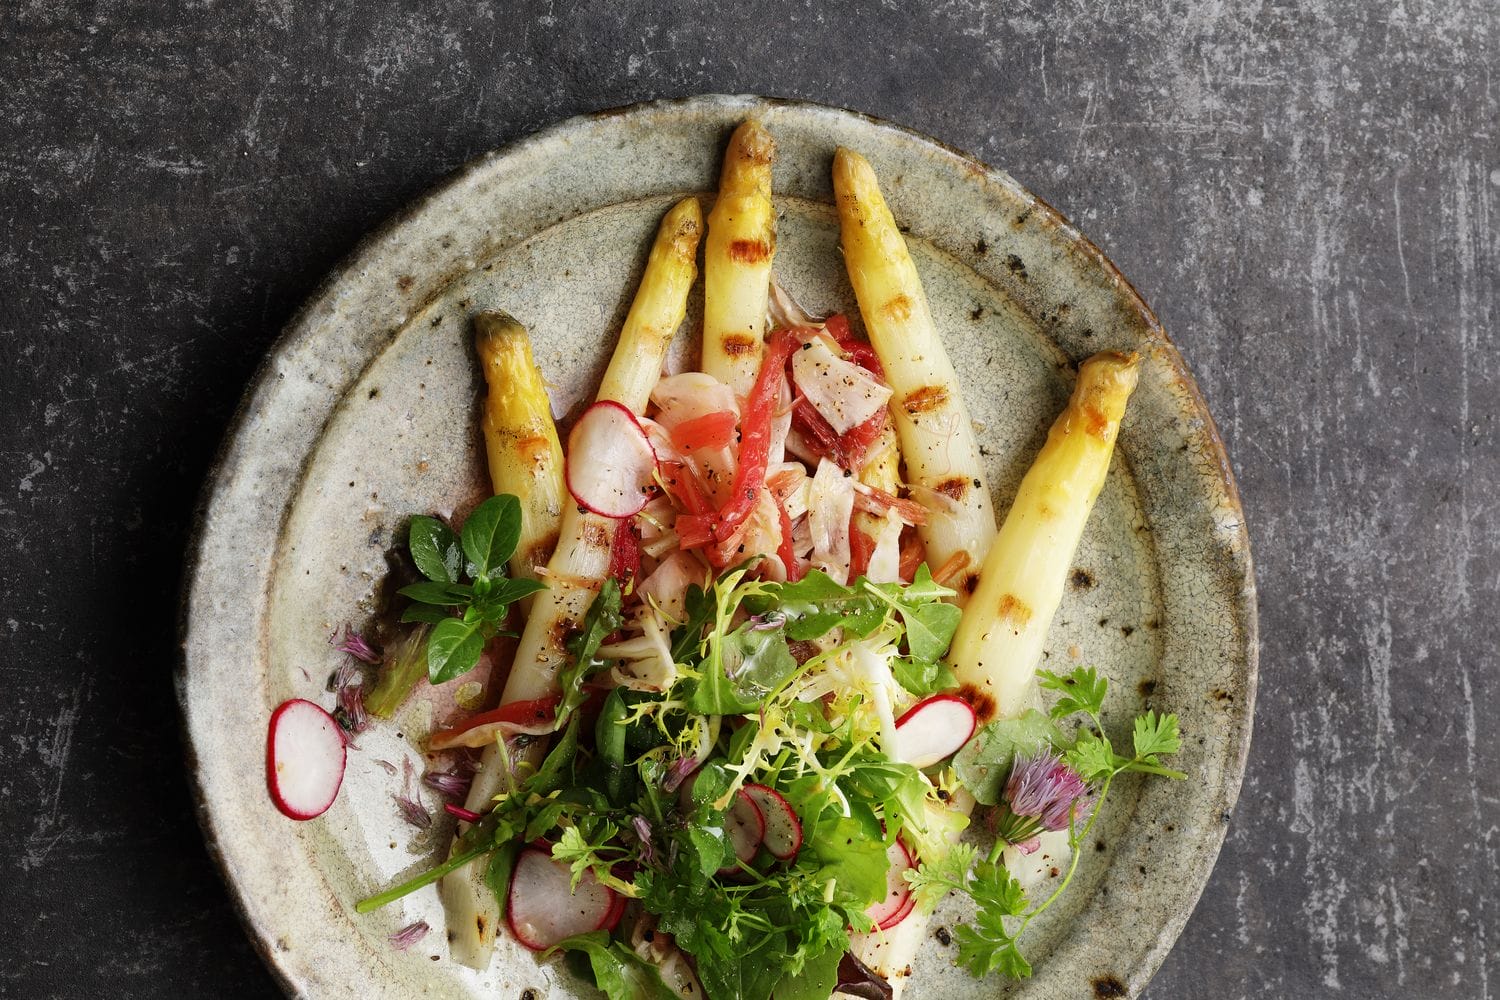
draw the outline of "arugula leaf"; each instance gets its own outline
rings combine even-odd
[[[621,594],[618,583],[612,579],[606,579],[585,614],[578,629],[565,643],[572,660],[560,672],[559,682],[563,698],[557,712],[557,728],[561,727],[566,721],[588,698],[582,687],[585,681],[603,666],[594,662],[598,649],[608,635],[620,628],[623,621],[621,610]]]
[[[690,584],[685,597],[685,609],[686,621],[672,632],[672,655],[675,663],[687,663],[696,660],[703,638],[703,628],[716,617],[717,605],[710,593],[696,584]]]
[[[520,846],[519,842],[512,840],[503,844],[492,853],[486,866],[484,878],[486,886],[490,888],[503,912],[508,902],[508,891],[515,863],[518,857]]]
[[[1077,667],[1067,676],[1044,670],[1037,672],[1041,688],[1060,692],[1064,695],[1049,711],[1055,721],[1080,712],[1090,716],[1097,723],[1107,691],[1108,681],[1100,677],[1094,667]]]
[[[981,804],[992,806],[998,804],[1014,758],[1018,752],[1029,753],[1043,745],[1061,743],[1061,738],[1056,727],[1047,715],[1033,709],[1016,718],[993,721],[980,729],[958,753],[953,760],[954,771],[959,780]]]
[[[611,942],[609,933],[605,931],[594,931],[565,939],[555,946],[556,950],[581,952],[587,955],[597,987],[611,1000],[681,1000],[664,982],[656,967],[632,951],[622,942]]]
[[[482,652],[485,641],[478,622],[471,622],[456,618],[445,618],[436,625],[428,641],[427,658],[430,683],[437,685],[452,679],[474,666]]]
[[[521,510],[518,498],[508,493],[488,498],[472,511],[462,527],[461,538],[462,549],[468,560],[468,570],[471,577],[477,578],[495,575],[497,570],[502,570],[506,562],[514,552],[521,533]]]
[[[419,515],[411,518],[408,534],[408,546],[414,562],[419,570],[430,580],[442,583],[452,583],[458,580],[462,562],[462,551],[455,535],[443,522],[428,516]]]

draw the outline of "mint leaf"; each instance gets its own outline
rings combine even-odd
[[[455,618],[446,618],[435,626],[428,641],[427,654],[429,681],[434,685],[446,682],[473,668],[477,663],[482,652],[485,640],[479,629],[479,623],[465,621]]]
[[[1013,719],[996,720],[981,728],[955,756],[953,763],[955,773],[959,780],[981,804],[994,806],[998,803],[1016,753],[1033,753],[1042,745],[1060,742],[1060,737],[1052,721],[1040,711],[1033,709]]]
[[[408,534],[408,548],[417,567],[428,579],[441,583],[457,583],[464,559],[458,540],[450,529],[440,521],[431,517],[419,515],[411,518]]]
[[[419,603],[441,607],[451,607],[468,603],[472,595],[472,588],[460,584],[431,581],[421,581],[401,588],[397,593]]]
[[[473,511],[463,525],[461,539],[463,552],[468,558],[470,576],[477,577],[497,575],[514,552],[521,533],[521,512],[518,498],[507,493],[488,498]]]

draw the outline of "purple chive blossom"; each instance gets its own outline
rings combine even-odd
[[[342,640],[338,640],[337,633],[329,639],[335,649],[367,664],[376,665],[382,662],[382,657],[360,633],[355,632],[346,623]]]
[[[785,616],[777,612],[769,612],[761,615],[754,615],[749,618],[751,631],[770,631],[780,627],[784,623]]]
[[[680,759],[671,765],[662,783],[663,790],[669,793],[676,791],[688,777],[696,771],[700,762],[695,758],[690,757]]]
[[[430,771],[423,775],[423,783],[443,795],[453,797],[461,797],[465,796],[472,782],[472,775],[462,773],[454,771]]]
[[[336,673],[334,679],[337,707],[335,716],[342,726],[353,736],[362,732],[368,727],[369,721],[363,698],[362,678],[357,668],[346,662]]]
[[[417,791],[412,786],[413,769],[409,759],[403,758],[403,794],[392,796],[403,819],[410,824],[420,829],[430,828],[432,820],[431,815],[417,797]]]
[[[398,951],[404,951],[422,940],[430,930],[430,926],[424,921],[419,921],[404,927],[388,936],[389,943]]]
[[[997,837],[1029,854],[1036,849],[1035,839],[1040,832],[1066,830],[1090,808],[1087,785],[1077,773],[1048,749],[1034,756],[1016,756],[1004,790],[997,828]]]
[[[645,817],[638,815],[632,818],[632,827],[640,843],[640,854],[639,859],[642,863],[651,864],[654,859],[654,849],[651,839],[652,826]]]

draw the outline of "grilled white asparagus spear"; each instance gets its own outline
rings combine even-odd
[[[1028,708],[1030,686],[1041,655],[1043,641],[1061,600],[1068,573],[1092,507],[1104,483],[1124,410],[1137,381],[1137,357],[1104,352],[1084,362],[1069,404],[1050,429],[1047,440],[1022,481],[1019,492],[982,567],[977,588],[966,607],[947,659],[981,722],[1016,716]],[[910,966],[925,936],[930,914],[917,911],[888,931],[856,936],[853,953],[890,982],[898,1000],[910,972]],[[967,794],[955,797],[950,807],[968,812],[974,803]]]
[[[718,196],[709,218],[705,247],[702,370],[732,388],[741,400],[748,394],[757,377],[763,351],[768,296],[775,243],[775,220],[771,194],[771,175],[776,149],[773,139],[760,123],[752,119],[741,124],[734,132],[725,153]]]
[[[1068,406],[1054,423],[1039,454],[1024,477],[1011,508],[983,566],[978,585],[950,646],[948,660],[982,724],[996,717],[1013,717],[1029,707],[1030,689],[1050,623],[1061,600],[1070,566],[1092,507],[1103,486],[1125,408],[1138,380],[1138,356],[1106,352],[1085,360]]]
[[[841,147],[834,156],[833,177],[845,263],[867,331],[893,391],[891,408],[913,497],[930,509],[928,521],[920,530],[932,569],[949,568],[944,581],[959,591],[959,603],[964,603],[994,535],[994,517],[973,427],[961,398],[954,369],[939,338],[918,275],[903,238],[881,194],[873,169],[860,154]]]
[[[536,594],[501,699],[501,705],[557,695],[557,675],[566,660],[565,640],[587,610],[606,575],[616,522],[564,502],[557,544],[542,578],[549,588]],[[685,315],[687,294],[696,274],[696,253],[703,220],[696,199],[688,198],[673,206],[661,223],[641,283],[596,398],[618,402],[640,415],[644,410],[652,387],[658,381],[666,349]],[[501,914],[499,901],[484,881],[485,864],[480,860],[445,876],[439,888],[446,912],[451,957],[478,970],[488,966]],[[485,811],[508,777],[499,743],[486,750],[465,806],[476,812]],[[546,744],[536,740],[517,756],[516,766],[537,765]]]
[[[546,565],[556,544],[559,522],[567,497],[563,478],[564,458],[544,382],[534,359],[528,334],[519,322],[504,312],[486,312],[475,317],[475,345],[488,390],[481,421],[494,494],[514,494],[520,501],[522,518],[520,539],[508,565],[511,577],[537,579],[537,570]],[[521,606],[525,611],[531,605],[528,597]]]

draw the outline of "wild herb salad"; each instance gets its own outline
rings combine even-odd
[[[770,135],[750,121],[732,137],[705,247],[705,307],[701,370],[662,376],[666,346],[682,322],[703,223],[695,198],[667,212],[596,402],[577,417],[563,447],[524,327],[500,313],[476,318],[476,346],[490,389],[482,417],[494,492],[456,531],[436,518],[413,517],[407,547],[421,579],[401,588],[407,630],[381,655],[355,635],[340,647],[379,670],[367,695],[352,664],[341,676],[337,721],[306,701],[288,702],[273,719],[267,761],[273,795],[289,816],[316,817],[336,796],[347,730],[390,716],[416,685],[462,678],[506,634],[517,638],[506,678],[478,711],[449,720],[427,740],[429,750],[483,752],[472,775],[456,766],[427,775],[460,824],[448,861],[358,903],[364,914],[437,882],[445,906],[450,956],[483,969],[501,932],[545,957],[560,952],[611,998],[704,996],[717,1000],[897,996],[907,981],[930,913],[947,893],[968,895],[976,914],[957,928],[957,961],[976,975],[1029,975],[1019,938],[1072,880],[1078,853],[1117,774],[1130,770],[1181,778],[1161,760],[1179,749],[1176,717],[1147,711],[1117,748],[1103,722],[1107,682],[1092,668],[1037,674],[1043,644],[1135,383],[1137,359],[1108,353],[1090,358],[997,534],[974,433],[903,240],[864,159],[839,149],[833,167],[845,255],[868,341],[842,316],[812,319],[775,286]],[[1045,836],[1063,871],[1048,895],[1033,900],[1005,862],[1037,850]],[[431,821],[418,802],[397,796],[410,822]],[[391,937],[408,948],[427,928],[413,924]],[[965,835],[977,807],[993,834]]]

